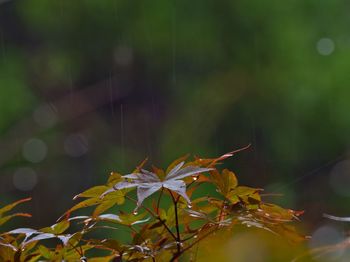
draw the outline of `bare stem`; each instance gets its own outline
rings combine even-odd
[[[162,186],[161,190],[157,203],[157,207],[156,211],[158,216],[159,216],[159,210],[160,202],[163,192],[164,188]]]
[[[159,221],[160,221],[167,231],[168,231],[175,241],[177,241],[177,237],[174,234],[166,224],[160,217],[156,215],[148,208],[142,204],[141,203],[141,207],[145,209],[151,216]],[[136,203],[137,203],[137,201],[130,197],[126,195],[125,197],[130,200]]]
[[[175,254],[174,255],[170,261],[171,262],[175,261],[185,252],[190,249],[204,239],[213,233],[219,228],[217,227],[215,227],[215,228],[207,233],[200,237],[195,241],[190,244],[190,245],[183,249],[182,250],[181,252],[178,252]]]
[[[174,204],[175,212],[176,229],[177,235],[176,243],[177,245],[177,253],[181,253],[181,239],[179,227],[178,214],[177,203],[178,199],[176,199],[170,190],[168,190],[172,198]]]
[[[224,200],[220,209],[220,213],[219,215],[218,222],[219,222],[223,221],[225,216],[224,212],[225,204],[226,206],[226,201]]]

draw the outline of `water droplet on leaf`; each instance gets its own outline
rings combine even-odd
[[[182,247],[183,247],[183,243],[178,241],[176,241],[176,244],[181,246]]]

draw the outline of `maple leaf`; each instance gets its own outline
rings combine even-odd
[[[128,174],[122,177],[127,181],[120,182],[114,185],[114,190],[119,190],[127,188],[137,187],[137,208],[140,207],[144,200],[151,195],[162,188],[166,188],[180,195],[190,204],[190,200],[186,193],[186,183],[182,179],[189,176],[212,170],[212,168],[202,168],[195,166],[187,166],[183,167],[186,162],[182,161],[170,170],[165,177],[164,180],[160,180],[160,179],[155,173],[142,169],[137,173]]]

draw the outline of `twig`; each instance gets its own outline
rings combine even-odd
[[[160,202],[163,192],[164,188],[162,186],[161,191],[157,202],[157,206],[156,210],[158,217],[159,215],[159,210]]]
[[[150,215],[161,222],[162,224],[170,234],[173,238],[176,242],[177,241],[177,237],[174,234],[166,224],[160,217],[156,215],[148,208],[142,204],[141,203],[141,207],[145,209]],[[137,203],[137,201],[126,195],[125,197],[130,200],[136,203]]]
[[[171,190],[168,189],[169,192],[172,198],[174,204],[175,212],[176,227],[177,237],[176,241],[177,247],[177,253],[181,253],[181,240],[179,227],[178,214],[177,203],[178,199],[175,199],[174,195],[172,194]]]
[[[175,261],[178,258],[185,252],[190,249],[205,238],[212,234],[213,233],[219,228],[217,226],[216,228],[211,231],[210,231],[201,237],[200,237],[195,241],[185,248],[179,253],[179,252],[175,254],[174,255],[170,261],[171,262]]]

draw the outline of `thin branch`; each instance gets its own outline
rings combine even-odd
[[[218,222],[219,222],[223,221],[224,217],[225,217],[224,210],[226,203],[226,201],[224,200],[220,209],[220,213],[218,218]]]
[[[216,228],[211,231],[210,231],[201,237],[200,237],[195,241],[185,248],[179,253],[174,254],[174,255],[170,261],[171,262],[175,261],[178,258],[185,252],[190,249],[204,239],[213,233],[219,228],[217,226]]]
[[[142,204],[141,203],[141,207],[145,209],[151,216],[159,221],[160,221],[167,231],[168,231],[175,241],[177,241],[177,237],[174,234],[166,224],[160,217],[156,215],[148,208]],[[137,201],[130,197],[126,195],[125,196],[126,198],[136,203],[137,203]]]
[[[156,210],[158,217],[159,215],[159,210],[160,202],[163,192],[164,188],[162,186],[161,191],[157,202],[157,206]]]
[[[176,241],[177,247],[177,253],[181,253],[181,240],[179,226],[178,215],[177,202],[179,198],[179,196],[176,200],[175,198],[171,191],[171,190],[168,189],[169,192],[172,198],[174,204],[175,212],[176,227],[177,237]]]

